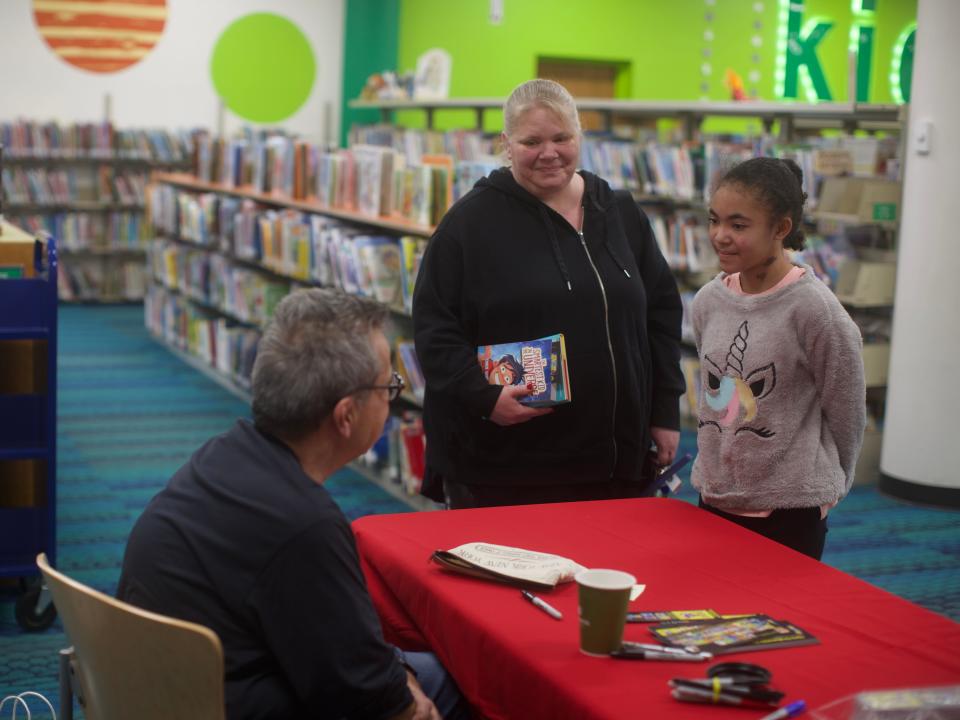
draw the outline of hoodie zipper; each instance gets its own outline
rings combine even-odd
[[[609,320],[609,307],[604,284],[585,241],[583,229],[583,225],[585,214],[585,206],[582,210],[580,226],[577,231],[581,245],[598,282],[604,306],[604,316],[608,351],[611,363],[613,378],[613,401],[612,426],[615,430],[615,422],[617,406],[618,388],[618,381],[614,354],[612,344]],[[618,449],[614,432],[613,441],[613,462],[610,473],[610,478],[612,479],[618,458]]]

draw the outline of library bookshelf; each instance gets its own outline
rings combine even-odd
[[[216,232],[192,234],[184,228],[183,200],[206,195],[256,203],[259,212],[287,210],[323,218],[353,230],[426,239],[434,229],[396,217],[376,217],[340,208],[332,208],[310,199],[296,200],[275,192],[261,193],[249,187],[232,187],[219,183],[205,182],[189,174],[156,172],[152,175],[151,187],[159,193],[169,189],[176,193],[177,223],[154,222],[158,232],[148,251],[148,286],[145,302],[145,323],[153,336],[184,361],[213,379],[245,402],[250,402],[250,372],[258,338],[276,303],[293,289],[323,284],[307,267],[297,264],[288,267],[263,257],[258,260],[230,245]],[[409,482],[400,482],[404,474],[397,449],[383,453],[374,465],[362,459],[351,464],[352,468],[416,510],[436,509],[437,505],[410,490]],[[401,301],[387,303],[392,316],[387,333],[393,342],[412,333],[411,317]],[[391,411],[394,415],[419,412],[419,404],[411,395],[398,399]]]
[[[32,232],[49,231],[60,239],[59,287],[61,301],[116,303],[142,301],[144,289],[143,267],[147,234],[145,224],[143,191],[150,170],[159,166],[171,167],[175,164],[115,156],[59,157],[8,156],[4,160],[5,215],[12,222]]]
[[[3,208],[7,220],[31,233],[46,232],[57,237],[60,256],[58,284],[61,301],[98,302],[141,302],[144,290],[143,260],[148,236],[144,221],[144,192],[150,171],[158,168],[183,169],[189,162],[189,138],[184,134],[114,128],[110,122],[61,124],[21,120],[0,123]]]
[[[409,234],[428,237],[433,233],[434,227],[414,223],[399,217],[390,217],[372,216],[347,209],[331,207],[313,200],[297,200],[278,193],[264,193],[255,191],[252,187],[244,186],[237,188],[220,183],[205,182],[188,173],[172,173],[158,172],[153,175],[154,183],[173,185],[194,191],[215,193],[253,200],[267,205],[318,214],[356,224],[402,234]]]

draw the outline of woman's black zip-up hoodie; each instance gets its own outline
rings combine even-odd
[[[626,192],[615,194],[603,179],[581,170],[585,182],[583,240],[562,216],[521,187],[504,167],[481,180],[445,216],[430,241],[419,272],[413,306],[416,351],[426,380],[424,419],[427,441],[428,477],[469,485],[542,485],[641,480],[641,468],[650,443],[649,426],[679,428],[678,398],[685,388],[679,365],[681,304],[675,281],[657,246],[647,219]],[[572,401],[526,423],[503,427],[488,420],[502,388],[487,383],[477,360],[477,346],[534,339],[556,333],[565,334]],[[424,494],[440,498],[436,487],[424,487]]]

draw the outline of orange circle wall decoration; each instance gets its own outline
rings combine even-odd
[[[49,48],[66,62],[78,68],[97,73],[113,73],[133,65],[148,55],[162,35],[168,12],[166,0],[32,0],[34,16],[38,31]]]

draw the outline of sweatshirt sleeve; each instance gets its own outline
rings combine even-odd
[[[826,299],[825,319],[812,331],[807,351],[816,386],[819,390],[823,421],[836,443],[840,464],[846,478],[845,495],[853,484],[855,467],[861,449],[866,421],[866,400],[861,337],[859,329],[836,299],[831,297]]]
[[[655,240],[651,226],[645,213],[631,200],[640,216],[640,236],[630,238],[646,293],[647,303],[647,329],[653,372],[650,425],[679,430],[679,398],[686,390],[684,378],[679,364],[680,356],[682,305],[675,279]]]
[[[458,239],[441,227],[432,237],[422,260],[413,296],[413,316],[415,347],[428,388],[432,391],[454,397],[461,404],[480,417],[489,417],[503,388],[487,383],[478,363],[476,345],[466,336],[462,320],[464,312],[462,293],[464,274],[462,250]]]

